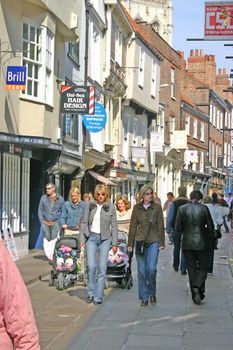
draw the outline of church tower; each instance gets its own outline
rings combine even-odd
[[[172,46],[172,32],[173,28],[172,21],[173,3],[172,0],[121,0],[122,3],[126,8],[132,17],[134,19],[138,21],[145,21],[152,24],[154,28],[169,45]]]

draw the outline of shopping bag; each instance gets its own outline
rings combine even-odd
[[[8,228],[4,230],[3,229],[0,240],[1,239],[2,240],[10,254],[13,260],[15,261],[19,259],[18,252],[16,246],[14,237],[13,232],[11,228]]]
[[[45,254],[49,260],[53,260],[53,256],[55,248],[55,245],[58,238],[56,237],[55,239],[48,241],[44,236],[43,241],[43,246]]]

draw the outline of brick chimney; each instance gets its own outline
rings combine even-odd
[[[201,81],[205,84],[212,86],[212,87],[215,86],[216,80],[216,67],[215,56],[213,55],[204,55],[204,53],[202,49],[201,50],[195,49],[195,56],[194,54],[194,50],[190,50],[190,55],[188,59],[188,72],[192,74],[195,78]]]
[[[180,52],[181,58],[181,68],[182,72],[185,71],[186,71],[186,61],[184,56],[184,52],[182,51]]]

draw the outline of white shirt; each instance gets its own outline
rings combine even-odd
[[[100,230],[100,215],[101,209],[103,205],[97,204],[97,209],[95,214],[93,218],[92,226],[91,227],[91,232],[97,233],[101,233]]]

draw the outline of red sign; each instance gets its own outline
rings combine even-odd
[[[205,31],[204,38],[211,40],[233,40],[233,2],[205,2]]]

